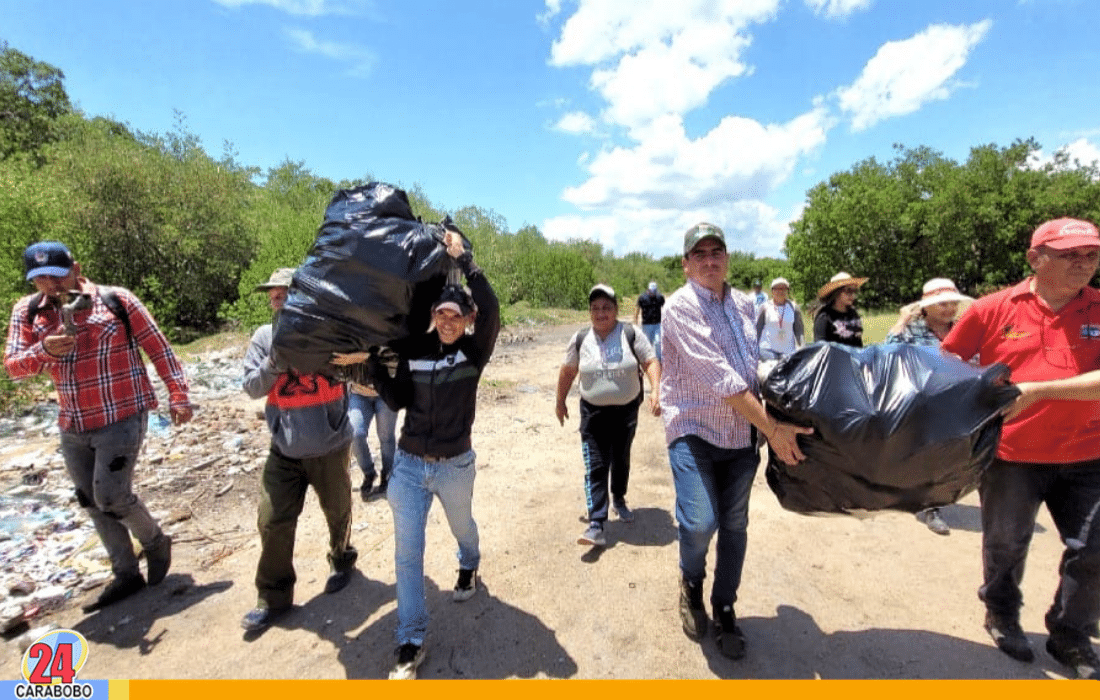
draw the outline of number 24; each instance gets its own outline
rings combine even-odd
[[[52,683],[54,679],[59,679],[64,683],[72,683],[75,675],[72,656],[73,652],[71,644],[58,644],[55,651],[49,645],[40,642],[33,645],[29,651],[29,656],[37,659],[34,670],[29,677],[29,682],[37,684],[47,684]]]

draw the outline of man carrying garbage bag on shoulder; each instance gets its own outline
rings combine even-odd
[[[329,562],[331,570],[323,591],[329,595],[346,587],[359,554],[350,543],[351,521],[350,479],[348,471],[352,430],[348,415],[348,401],[344,383],[321,374],[301,373],[282,365],[277,354],[272,352],[272,323],[255,330],[244,360],[244,390],[251,398],[267,397],[264,413],[271,433],[271,444],[261,477],[262,491],[258,517],[261,548],[256,575],[257,605],[242,618],[241,625],[249,633],[260,633],[292,609],[296,576],[292,561],[297,522],[303,508],[308,486],[314,489],[329,529]],[[254,291],[266,293],[272,310],[277,313],[285,304],[295,269],[281,267]]]

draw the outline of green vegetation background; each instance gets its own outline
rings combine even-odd
[[[89,279],[130,288],[144,301],[172,341],[182,344],[223,331],[246,332],[270,318],[264,297],[251,291],[277,267],[298,267],[308,254],[327,204],[337,190],[387,177],[368,170],[357,180],[336,182],[313,174],[303,161],[288,160],[267,171],[239,162],[231,143],[225,143],[219,156],[210,155],[179,113],[172,132],[143,133],[119,121],[74,110],[65,90],[62,70],[20,52],[0,39],[0,222],[0,308],[9,309],[33,288],[24,280],[21,253],[32,241],[57,239],[69,245]],[[896,158],[884,164],[870,158],[832,176],[807,192],[807,206],[785,240],[785,258],[759,258],[745,251],[731,250],[728,281],[742,290],[780,275],[790,280],[793,298],[804,302],[839,269],[871,279],[860,291],[863,307],[884,309],[882,335],[893,321],[894,309],[918,297],[922,283],[932,277],[951,277],[963,292],[975,296],[1014,282],[1028,273],[1024,258],[1031,230],[1041,221],[1063,215],[1100,220],[1100,182],[1096,165],[1071,162],[1063,152],[1041,166],[1035,162],[1041,145],[1023,139],[1003,148],[992,144],[974,147],[966,163],[957,163],[926,147],[897,148]],[[472,242],[477,259],[499,292],[506,325],[533,322],[557,309],[584,310],[588,288],[598,281],[619,291],[625,319],[632,315],[634,298],[653,280],[666,294],[683,283],[679,257],[636,252],[619,256],[590,240],[550,241],[530,222],[514,230],[489,205],[476,203],[446,211],[415,183],[391,182],[407,191],[415,213],[428,222],[450,215]],[[33,381],[22,390],[0,374],[0,406],[24,403]],[[868,341],[880,339],[876,315],[865,315]],[[8,313],[0,313],[0,329],[6,333]],[[667,232],[674,244],[683,232]]]

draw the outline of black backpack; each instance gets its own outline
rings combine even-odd
[[[122,323],[126,331],[128,339],[133,343],[133,332],[128,311],[114,288],[102,285],[96,285],[98,295],[107,307]],[[38,293],[29,301],[27,316],[27,322],[33,324],[35,317],[46,310],[42,307],[43,293]]]

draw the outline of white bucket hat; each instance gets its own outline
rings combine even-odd
[[[919,308],[923,308],[933,304],[948,302],[956,302],[967,303],[972,302],[974,298],[960,294],[954,282],[945,278],[934,278],[924,284],[921,299],[916,302]]]

